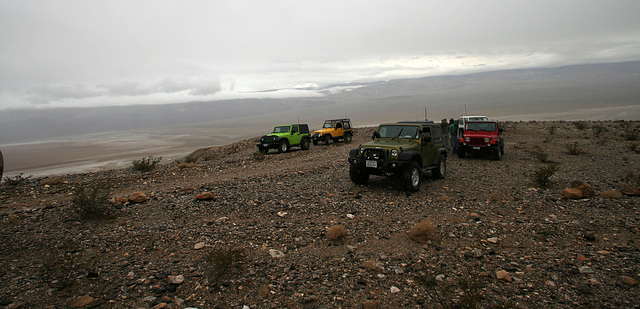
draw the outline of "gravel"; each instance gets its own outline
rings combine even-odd
[[[15,186],[3,183],[0,193],[0,281],[0,306],[7,308],[188,308],[491,308],[638,307],[640,267],[640,197],[627,195],[617,198],[600,198],[601,191],[618,190],[621,183],[640,185],[640,156],[637,138],[640,122],[619,121],[611,122],[504,122],[505,154],[500,161],[478,154],[461,159],[450,152],[445,180],[433,179],[427,172],[419,193],[405,193],[396,179],[372,176],[366,185],[353,185],[348,176],[347,151],[370,139],[372,128],[359,129],[351,142],[312,146],[308,152],[295,148],[285,155],[272,152],[262,156],[256,152],[255,139],[241,141],[227,146],[198,150],[189,157],[194,164],[164,164],[147,174],[127,169],[24,180]],[[112,218],[85,220],[72,208],[76,188],[108,188]],[[566,200],[561,194],[575,179],[589,184],[596,196]],[[545,188],[535,182],[532,175],[550,163],[559,167]],[[426,220],[432,223],[432,236],[421,241],[408,235],[413,226]],[[116,198],[124,200],[137,191],[149,198],[144,203],[116,202]],[[327,230],[340,224],[345,230],[330,237]],[[200,201],[194,197],[206,191],[214,195]],[[576,156],[568,153],[570,146],[580,150]]]

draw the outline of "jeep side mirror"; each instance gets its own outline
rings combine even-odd
[[[378,131],[374,131],[372,135],[372,139],[379,138],[380,138],[380,133]]]
[[[431,133],[430,131],[423,133],[422,144],[425,145],[429,142],[431,141]]]

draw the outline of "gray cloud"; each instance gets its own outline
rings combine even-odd
[[[590,62],[614,62],[640,59],[640,19],[636,17],[640,7],[639,1],[540,0],[536,1],[435,1],[331,0],[320,2],[273,0],[269,1],[84,1],[70,0],[50,1],[0,1],[0,108],[21,107],[48,103],[52,106],[128,104],[139,104],[205,98],[311,84],[322,85],[344,82],[460,73],[509,68],[560,65]]]

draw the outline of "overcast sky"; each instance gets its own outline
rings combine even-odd
[[[0,4],[0,109],[16,108],[170,103],[255,96],[319,96],[312,88],[337,83],[380,80],[530,67],[544,67],[571,64],[640,60],[640,1],[539,0],[467,1],[389,0],[342,0],[304,1],[298,0],[132,1],[2,0]]]

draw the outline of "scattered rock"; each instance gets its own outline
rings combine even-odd
[[[94,303],[95,299],[92,297],[88,295],[84,295],[86,296],[82,296],[75,299],[71,302],[70,306],[74,308],[80,308],[88,306]]]
[[[147,201],[148,199],[145,194],[144,194],[140,192],[134,192],[129,196],[128,201],[131,203],[143,203]]]
[[[590,274],[595,272],[591,267],[587,266],[582,266],[579,268],[579,272],[582,274]]]
[[[623,276],[621,279],[622,282],[627,285],[631,286],[635,286],[637,284],[637,280],[634,279],[634,278],[626,276]]]
[[[640,196],[640,187],[634,186],[627,183],[620,183],[618,186],[621,193],[628,196]]]
[[[623,196],[623,195],[620,191],[616,190],[606,190],[608,191],[604,191],[600,192],[599,196],[602,198],[619,198]]]
[[[576,188],[565,188],[567,189],[563,189],[561,193],[562,197],[566,199],[580,199],[583,197],[583,193],[580,189]]]
[[[362,308],[365,309],[375,309],[379,308],[380,304],[380,301],[378,300],[366,300],[366,301],[362,303]]]
[[[205,246],[205,242],[199,242],[195,244],[194,247],[195,250],[199,250],[204,248]]]
[[[496,272],[496,278],[499,280],[510,282],[512,281],[512,278],[510,274],[505,270],[499,270],[497,271]]]
[[[198,200],[210,200],[215,198],[215,196],[213,193],[209,192],[204,192],[195,196],[195,199]]]
[[[168,276],[168,279],[171,284],[178,285],[182,284],[185,280],[185,277],[182,275],[178,275],[176,276]]]
[[[281,258],[285,256],[285,254],[281,251],[275,249],[271,249],[270,248],[269,253],[273,258]]]
[[[393,294],[400,292],[400,289],[394,286],[393,285],[390,289],[390,292]]]

